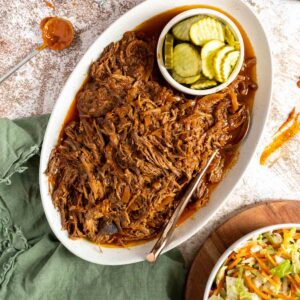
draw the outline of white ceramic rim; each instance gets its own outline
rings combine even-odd
[[[204,296],[203,300],[208,300],[209,298],[209,293],[211,289],[211,287],[216,276],[218,271],[221,267],[230,254],[235,250],[236,250],[242,247],[244,243],[250,240],[254,237],[260,234],[280,229],[292,228],[294,227],[299,230],[300,230],[300,224],[291,223],[288,223],[284,224],[277,224],[261,228],[260,228],[249,233],[242,237],[234,243],[224,252],[215,265],[208,279],[205,290]]]
[[[240,71],[242,67],[244,59],[244,42],[241,34],[238,28],[231,19],[224,14],[218,11],[212,9],[202,8],[194,8],[196,9],[191,9],[177,15],[168,22],[160,34],[157,46],[157,62],[160,70],[162,74],[168,83],[176,89],[184,93],[196,96],[202,96],[207,95],[218,92],[227,87],[236,78]],[[179,83],[174,79],[166,68],[164,64],[163,57],[163,47],[166,34],[170,31],[173,26],[183,20],[196,15],[205,15],[214,17],[219,19],[223,23],[229,26],[234,35],[236,39],[240,44],[240,55],[237,63],[234,69],[230,75],[227,81],[212,88],[201,90],[195,90],[187,87]]]
[[[48,189],[48,179],[44,172],[46,170],[51,151],[57,143],[67,113],[77,92],[80,88],[86,77],[89,67],[93,61],[97,59],[106,45],[113,41],[119,40],[125,31],[131,30],[148,19],[165,11],[188,5],[199,5],[199,0],[178,0],[172,1],[148,0],[138,5],[123,15],[100,35],[83,56],[69,77],[59,96],[49,120],[45,135],[41,153],[39,175],[40,192],[45,215],[52,230],[61,243],[73,254],[87,261],[99,264],[110,265],[121,265],[143,261],[148,252],[153,246],[156,241],[151,241],[129,248],[104,248],[100,252],[98,246],[83,240],[72,240],[68,237],[67,232],[61,229],[61,223],[59,214],[54,207]],[[257,77],[259,86],[261,85],[256,94],[253,110],[252,127],[241,148],[239,160],[230,171],[230,176],[226,176],[214,191],[205,207],[195,212],[193,216],[176,228],[172,239],[162,252],[166,252],[181,244],[191,237],[209,221],[224,204],[242,177],[254,155],[262,135],[270,111],[273,76],[272,57],[267,36],[259,20],[249,5],[239,0],[229,0],[220,2],[219,0],[202,0],[201,5],[214,6],[232,14],[246,31],[254,48],[259,61],[257,67]]]

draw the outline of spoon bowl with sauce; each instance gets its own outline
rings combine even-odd
[[[57,51],[63,50],[69,47],[73,40],[75,35],[75,31],[73,26],[71,22],[65,19],[58,17],[47,17],[42,20],[40,24],[40,28],[42,33],[43,44],[38,47],[14,67],[2,76],[0,78],[0,84],[16,71],[42,50],[46,49],[46,48]]]
[[[41,21],[40,26],[42,33],[43,44],[41,45],[41,49],[48,48],[52,50],[64,50],[70,46],[74,38],[75,33],[74,28],[71,22],[65,19],[58,17],[46,17]]]

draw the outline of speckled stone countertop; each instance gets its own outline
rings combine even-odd
[[[67,1],[55,0],[50,2],[54,4],[55,9],[50,8],[41,0],[20,1],[1,0],[0,9],[0,75],[17,63],[41,42],[38,21],[49,15],[55,15],[66,17],[74,24],[77,35],[75,41],[69,49],[61,52],[43,51],[10,78],[0,85],[0,117],[16,118],[37,114],[50,113],[60,91],[69,75],[81,57],[92,43],[104,29],[126,11],[140,2],[140,0],[73,0]],[[274,88],[271,112],[266,129],[258,150],[245,175],[226,203],[206,226],[180,247],[187,262],[191,262],[201,244],[210,233],[232,213],[241,209],[247,205],[272,199],[300,199],[300,134],[280,150],[280,158],[273,163],[272,167],[267,168],[259,165],[259,157],[262,150],[278,127],[286,118],[288,114],[294,106],[300,111],[300,90],[296,87],[296,82],[300,74],[300,41],[299,37],[300,29],[300,0],[243,0],[248,2],[260,18],[270,38],[274,64]]]

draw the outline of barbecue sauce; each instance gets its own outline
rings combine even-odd
[[[44,3],[45,1],[46,6],[52,9],[55,9],[55,6],[50,2],[45,0]]]
[[[300,132],[300,113],[296,113],[295,107],[289,115],[287,119],[279,128],[275,134],[275,136],[273,140],[270,144],[266,146],[260,158],[260,164],[262,165],[266,165],[269,157],[280,148],[287,142],[296,135]]]
[[[180,6],[157,15],[147,20],[132,30],[142,31],[148,35],[158,38],[165,25],[175,16],[187,10],[195,8],[208,8],[216,10],[224,14],[232,20],[239,29],[243,38],[245,49],[245,60],[255,57],[254,51],[250,41],[246,33],[242,27],[231,15],[220,9],[212,6],[204,5],[189,5],[185,6]],[[65,119],[64,126],[65,126],[71,121],[80,119],[76,105],[77,103],[76,96],[71,106]],[[191,217],[198,209],[197,203],[192,203],[187,207],[177,223],[178,226]],[[234,152],[226,155],[224,174],[234,165],[237,160],[238,154],[238,149]],[[249,90],[248,95],[242,97],[241,101],[247,105],[251,112],[253,104],[255,94],[255,90]],[[256,66],[245,69],[244,74],[250,77],[253,82],[256,82]],[[157,67],[154,67],[153,78],[166,83],[160,74]],[[213,191],[217,184],[212,184],[209,187],[209,195]],[[142,243],[142,241],[126,244],[126,247]],[[105,247],[121,247],[114,245],[105,245]],[[89,81],[88,77],[83,84]],[[63,134],[61,132],[61,138],[63,138]],[[192,96],[188,97],[192,99]]]
[[[75,33],[73,26],[71,22],[65,19],[57,17],[47,17],[42,20],[40,24],[40,28],[42,32],[43,44],[37,49],[40,50],[47,48],[54,50],[62,50],[68,48],[71,44],[74,38]]]

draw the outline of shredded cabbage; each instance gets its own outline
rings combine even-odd
[[[226,300],[224,298],[218,295],[214,295],[210,297],[209,300]]]
[[[292,273],[292,265],[290,260],[285,260],[284,262],[270,270],[270,272],[274,275],[275,275],[280,278],[284,278],[285,277],[291,273]]]
[[[236,284],[237,285],[238,299],[245,300],[251,300],[256,299],[252,297],[255,294],[251,294],[245,286],[244,283],[242,276],[243,276],[243,268],[240,268],[238,278]]]
[[[218,272],[216,278],[216,285],[218,286],[221,281],[225,276],[225,272],[227,268],[227,266],[222,266]]]
[[[266,233],[265,234],[266,239],[272,243],[273,244],[281,244],[283,241],[283,239],[279,233],[268,233],[270,232]]]
[[[284,233],[282,247],[285,248],[288,253],[291,249],[291,245],[290,243],[294,241],[293,237],[296,232],[296,228],[292,228],[290,231],[284,230]]]
[[[238,296],[237,283],[238,279],[236,278],[227,276],[226,278],[226,282],[227,296],[226,300],[238,300]]]
[[[300,252],[299,254],[298,250],[296,250],[292,252],[292,263],[293,271],[295,274],[299,274],[300,272]]]

